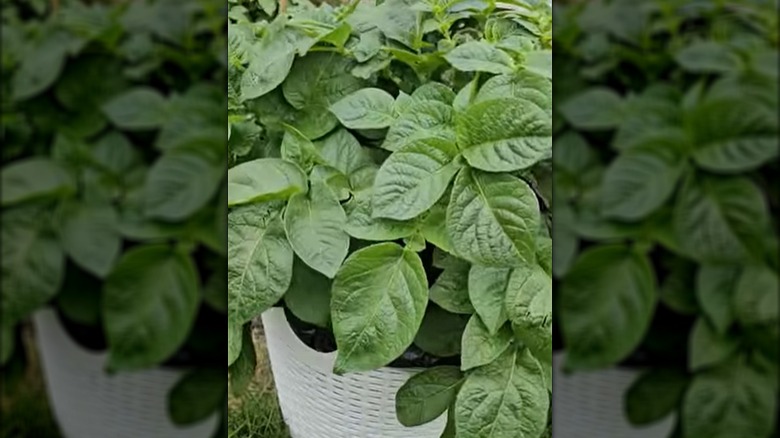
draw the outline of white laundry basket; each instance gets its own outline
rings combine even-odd
[[[633,426],[627,421],[624,411],[624,394],[636,379],[640,372],[636,370],[617,368],[596,371],[567,374],[563,373],[564,354],[556,354],[553,359],[554,363],[553,386],[553,429],[555,438],[667,438],[673,430],[675,423],[675,417],[671,416],[657,423],[642,427]]]
[[[411,428],[405,427],[398,422],[395,413],[395,393],[409,378],[421,370],[385,368],[368,372],[354,373],[338,376],[332,373],[336,353],[323,353],[315,351],[303,343],[294,333],[288,322],[283,309],[273,308],[263,313],[262,318],[271,365],[282,412],[293,438],[439,438],[445,427],[446,413],[431,423]]]
[[[54,310],[45,308],[34,315],[35,331],[48,393],[53,412],[63,434],[67,438],[209,438],[215,433],[219,419],[217,414],[199,423],[182,428],[172,424],[167,413],[167,394],[181,376],[183,372],[166,369],[156,369],[134,372],[123,372],[112,376],[106,375],[103,368],[108,354],[88,351],[74,342],[66,332]]]

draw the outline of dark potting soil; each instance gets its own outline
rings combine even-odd
[[[334,336],[331,330],[322,328],[302,321],[294,316],[289,310],[285,308],[285,313],[288,321],[293,331],[296,335],[304,344],[318,352],[327,353],[336,351],[336,344]],[[445,358],[435,356],[425,352],[415,345],[413,343],[404,353],[386,366],[393,368],[426,368],[441,365],[447,365],[460,366],[460,357],[456,356]]]

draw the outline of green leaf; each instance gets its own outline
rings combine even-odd
[[[286,237],[278,205],[274,204],[263,204],[242,207],[230,212],[228,216],[228,314],[238,323],[244,323],[259,315],[280,300],[289,287],[291,281],[293,266],[293,251]]]
[[[601,87],[595,87],[584,91],[570,98],[563,103],[560,110],[565,119],[575,127],[584,130],[606,130],[614,128],[620,123],[624,104],[620,96],[613,90]]]
[[[552,277],[553,265],[553,242],[551,237],[539,237],[536,242],[537,246],[536,248],[537,262],[543,269],[549,277]]]
[[[689,343],[689,369],[694,372],[717,365],[725,361],[733,355],[737,350],[739,346],[735,339],[728,335],[719,335],[710,327],[706,319],[699,318],[696,322],[691,332]]]
[[[468,72],[484,72],[497,74],[510,73],[515,69],[514,62],[508,54],[485,41],[471,41],[458,46],[443,57],[457,70]]]
[[[320,155],[327,164],[338,170],[350,179],[350,183],[353,187],[358,186],[360,174],[370,168],[376,167],[366,148],[363,148],[355,137],[345,129],[339,129],[317,143]]]
[[[108,367],[114,370],[135,370],[157,365],[168,359],[182,346],[194,324],[200,300],[198,275],[193,261],[189,256],[166,245],[147,245],[133,248],[125,252],[107,279],[103,290],[103,322],[109,349]]]
[[[331,311],[334,333],[338,349],[338,354],[334,369],[338,373],[370,370],[384,366],[402,354],[412,342],[424,316],[427,300],[427,281],[422,263],[418,255],[393,243],[381,243],[358,250],[347,259],[335,278],[332,292]]]
[[[423,235],[418,231],[409,236],[403,239],[403,243],[405,248],[419,253],[426,249],[427,244],[425,239]]]
[[[338,119],[328,110],[326,104],[316,103],[296,111],[289,124],[293,126],[309,139],[317,139],[327,134],[337,127],[338,123]]]
[[[0,291],[3,304],[1,318],[4,324],[12,324],[26,317],[52,299],[59,292],[65,273],[65,257],[57,239],[44,229],[41,216],[45,212],[37,209],[20,209],[15,211],[3,211],[0,242],[2,279]]]
[[[64,250],[73,260],[80,267],[100,278],[106,277],[111,270],[119,256],[121,251],[122,240],[118,230],[119,219],[116,210],[109,205],[92,205],[73,202],[66,205],[62,211],[62,222],[60,232],[60,238]]]
[[[701,176],[697,178],[690,178],[683,186],[677,198],[673,220],[674,230],[680,246],[688,255],[701,262],[725,262],[740,261],[749,253],[758,251],[764,238],[763,232],[769,221],[767,207],[762,193],[750,180],[742,178],[720,178]]]
[[[695,285],[695,270],[696,264],[675,258],[670,257],[666,263],[668,270],[661,284],[659,291],[659,297],[662,303],[676,312],[685,315],[695,315],[699,313],[699,307],[696,296]]]
[[[727,99],[709,100],[699,105],[686,115],[686,121],[693,140],[693,160],[703,169],[720,173],[738,173],[756,169],[770,161],[776,159],[778,155],[777,141],[778,133],[778,122],[774,114],[768,114],[754,101],[745,101],[743,96]]]
[[[224,370],[212,368],[199,368],[186,373],[171,390],[168,396],[168,414],[175,425],[189,425],[204,420],[216,412],[219,407],[224,403],[225,389]]]
[[[378,29],[373,29],[360,33],[357,43],[351,49],[356,61],[360,63],[364,63],[375,57],[378,54],[382,47],[382,32]]]
[[[284,301],[287,307],[296,317],[305,322],[325,328],[329,328],[330,320],[330,308],[332,281],[318,272],[312,269],[305,263],[296,257],[293,264],[293,273],[291,283],[284,296]]]
[[[449,407],[447,413],[447,420],[445,428],[439,438],[456,438],[455,408],[455,402],[453,401]]]
[[[449,202],[449,196],[445,193],[437,204],[431,207],[420,225],[420,232],[426,240],[442,250],[449,252],[453,252],[452,243],[446,228],[446,216],[447,206]]]
[[[458,175],[455,181],[447,214],[447,228],[456,251],[460,256],[473,263],[499,267],[512,267],[521,262],[533,263],[535,259],[535,236],[539,228],[540,215],[538,202],[532,189],[523,181],[507,174],[492,174],[464,168]]]
[[[523,65],[524,69],[548,79],[552,79],[553,70],[552,61],[552,50],[537,50],[533,51],[525,52],[525,62]]]
[[[162,155],[150,168],[144,188],[145,212],[148,217],[170,221],[181,221],[191,216],[206,205],[216,194],[224,177],[224,164],[215,164],[199,154],[190,152],[170,152]]]
[[[464,86],[458,91],[452,105],[453,109],[459,113],[465,110],[472,102],[474,96],[476,96],[479,88],[479,78],[476,78]],[[508,76],[510,75],[500,75],[493,77]],[[507,97],[505,95],[501,97]]]
[[[446,104],[451,105],[455,98],[455,93],[447,86],[438,82],[429,82],[422,85],[414,90],[411,95],[412,99],[438,101]]]
[[[228,370],[231,395],[240,396],[248,387],[255,377],[257,362],[257,357],[252,332],[251,324],[245,324],[241,336],[241,350],[239,355],[234,362],[230,365]]]
[[[353,194],[353,198],[344,206],[347,217],[347,223],[344,230],[351,236],[357,239],[372,241],[389,241],[404,238],[412,235],[416,229],[415,223],[411,221],[399,221],[388,219],[377,218],[373,217],[371,199],[374,192],[370,190],[363,190]]]
[[[715,41],[695,41],[674,54],[674,58],[679,65],[685,70],[694,73],[728,73],[736,70],[740,64],[740,58],[725,45]]]
[[[738,266],[720,265],[702,265],[698,272],[696,282],[696,295],[700,306],[705,316],[719,334],[725,334],[735,319],[732,301],[740,277],[741,270]]]
[[[460,162],[456,159],[458,151],[454,144],[438,137],[411,141],[391,155],[380,168],[375,179],[372,207],[374,217],[398,220],[407,220],[415,218],[433,206],[445,192],[450,182],[461,166]]]
[[[324,52],[313,52],[296,61],[289,75],[282,85],[282,90],[287,101],[297,110],[313,104],[321,104],[328,108],[346,96],[362,88],[364,82],[353,76],[349,72],[353,65],[349,59],[336,53]]]
[[[49,197],[61,196],[75,191],[75,183],[73,179],[61,165],[47,158],[29,158],[13,162],[4,166],[0,172],[0,183],[2,187],[0,203],[3,207],[22,202]]]
[[[515,98],[531,102],[547,113],[551,118],[552,112],[552,82],[543,77],[529,72],[521,71],[510,74],[498,75],[488,79],[481,87],[475,97],[474,104],[494,100],[510,98]],[[465,90],[470,91],[467,86]]]
[[[645,257],[618,245],[592,247],[581,254],[563,281],[560,292],[558,309],[563,337],[568,350],[567,362],[571,368],[592,369],[614,365],[627,357],[636,348],[647,332],[653,315],[656,298],[654,273],[649,262]]]
[[[293,195],[290,199],[285,212],[284,221],[284,227],[290,244],[297,255],[309,266],[329,278],[333,278],[347,255],[349,247],[349,236],[344,230],[347,219],[343,209],[335,195],[324,183],[314,183],[307,194],[300,193]]]
[[[390,127],[381,148],[391,151],[395,151],[407,144],[416,140],[430,138],[441,138],[455,142],[455,134],[452,128],[453,112],[452,107],[439,101],[423,100],[419,101],[413,100]]]
[[[540,265],[535,264],[516,268],[512,271],[507,289],[506,301],[506,313],[512,324],[516,337],[521,340],[536,357],[548,362],[552,360],[553,337],[552,328],[552,280]]]
[[[312,170],[310,174],[310,184],[325,184],[339,201],[349,200],[351,188],[347,177],[337,170],[329,166],[321,165],[316,165]]]
[[[476,315],[472,315],[468,322],[462,337],[461,369],[465,371],[487,365],[492,363],[509,348],[512,343],[513,335],[510,326],[505,324],[496,334],[491,334],[480,318]]]
[[[295,57],[295,50],[293,46],[280,38],[271,36],[268,44],[263,44],[251,58],[248,66],[241,76],[240,88],[241,92],[241,101],[248,101],[265,95],[280,85],[290,73]]]
[[[348,22],[343,22],[322,38],[321,41],[330,43],[337,47],[342,48],[346,43],[350,37],[351,31],[351,27]]]
[[[494,172],[508,172],[527,168],[550,156],[552,151],[552,130],[551,117],[532,102],[514,98],[505,98],[474,103],[458,118],[457,125],[458,144],[470,166],[483,170]]]
[[[550,402],[544,378],[537,362],[523,349],[510,348],[490,365],[477,369],[468,376],[457,397],[455,406],[456,428],[459,437],[472,438],[489,436],[498,437],[536,438],[542,434],[547,424]]]
[[[451,357],[456,356],[461,353],[461,339],[469,318],[463,315],[449,312],[434,304],[429,304],[420,327],[414,339],[414,344],[427,353],[440,357]]]
[[[699,374],[694,378],[683,400],[682,417],[684,437],[732,438],[738,436],[763,437],[770,436],[774,426],[777,404],[775,388],[758,372],[740,359],[736,359]]]
[[[155,89],[143,86],[131,89],[113,98],[103,105],[103,111],[111,122],[118,127],[127,130],[150,130],[162,126],[168,116],[168,103],[163,95]]]
[[[281,157],[285,160],[296,164],[306,173],[310,172],[314,165],[322,162],[318,151],[312,141],[297,129],[289,125],[284,125],[285,132],[283,138],[281,146]]]
[[[656,422],[670,415],[678,408],[688,384],[688,376],[681,370],[665,368],[658,368],[643,372],[632,384],[625,395],[625,410],[628,420],[634,425],[648,425]]]
[[[400,423],[408,428],[428,423],[441,416],[455,400],[458,391],[465,377],[456,366],[437,366],[423,371],[411,377],[396,393],[396,414]]]
[[[58,30],[54,32],[48,32],[42,40],[37,42],[30,48],[25,47],[25,53],[21,58],[19,67],[13,76],[10,89],[12,91],[11,96],[14,100],[20,100],[27,99],[39,94],[54,84],[62,72],[68,52],[81,45],[80,38],[68,32]]]
[[[468,277],[470,266],[467,262],[460,260],[454,260],[453,263],[449,264],[439,276],[429,291],[430,300],[450,312],[469,315],[474,313],[474,309],[469,300]]]
[[[383,90],[376,88],[364,88],[346,96],[332,105],[330,109],[344,126],[350,129],[382,129],[390,126],[395,119],[393,111],[394,99],[390,94]]]
[[[382,31],[386,38],[400,42],[410,48],[415,49],[419,35],[419,22],[421,13],[410,7],[414,4],[414,0],[388,0],[383,2],[375,9],[374,22],[377,27]]]
[[[579,237],[574,228],[576,226],[574,213],[569,205],[558,202],[553,207],[554,212],[553,223],[553,271],[556,278],[562,277],[566,275],[574,261],[579,249]]]
[[[251,203],[265,202],[271,200],[287,199],[294,194],[307,191],[307,179],[305,174],[296,164],[276,158],[263,158],[240,164],[228,170],[228,205],[233,206]]]
[[[761,326],[767,328],[778,325],[778,298],[780,287],[777,273],[766,266],[747,266],[743,270],[735,289],[733,300],[734,313],[741,326]],[[777,329],[772,328],[775,332]]]
[[[491,335],[495,335],[508,320],[505,304],[510,277],[512,270],[508,268],[500,268],[478,265],[473,265],[469,273],[468,282],[469,296],[475,310]]]
[[[120,177],[138,167],[141,161],[139,151],[135,149],[133,145],[126,136],[116,131],[111,131],[98,139],[93,147],[92,152],[93,157],[97,163],[109,172],[116,176]]]
[[[666,203],[674,191],[685,167],[685,163],[674,152],[658,148],[653,149],[648,148],[620,154],[608,167],[603,178],[601,193],[602,213],[605,217],[628,221],[635,221],[645,217]]]
[[[243,328],[244,324],[234,323],[230,317],[227,324],[228,330],[228,366],[232,365],[239,357],[243,346]]]

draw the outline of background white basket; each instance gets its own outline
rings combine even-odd
[[[405,427],[398,422],[395,413],[395,393],[409,378],[421,370],[384,368],[368,372],[338,376],[332,373],[336,353],[320,353],[306,346],[293,332],[287,320],[283,309],[273,308],[263,313],[262,318],[270,361],[283,416],[294,438],[439,438],[446,424],[446,413],[433,422],[412,428]]]
[[[625,393],[638,376],[641,371],[618,368],[588,372],[579,372],[566,375],[562,369],[565,359],[563,354],[555,354],[554,358],[553,391],[553,429],[555,438],[667,438],[674,427],[676,417],[672,416],[657,423],[639,428],[632,425],[625,419],[623,398]]]
[[[74,342],[65,331],[55,311],[45,308],[34,315],[35,330],[49,399],[56,419],[64,436],[70,438],[210,438],[216,430],[219,418],[215,415],[199,423],[184,428],[176,427],[167,416],[167,393],[181,376],[183,372],[166,369],[154,369],[136,372],[125,372],[110,376],[104,373],[104,365],[108,354],[89,352]]]

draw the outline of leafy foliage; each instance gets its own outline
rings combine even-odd
[[[486,435],[537,438],[548,430],[552,327],[549,189],[552,140],[551,17],[549,5],[530,1],[498,2],[387,0],[378,5],[360,0],[337,6],[291,2],[283,12],[256,2],[233,1],[229,13],[229,112],[228,231],[229,325],[232,332],[229,365],[240,357],[240,329],[268,307],[282,303],[298,318],[333,332],[338,350],[335,373],[363,371],[386,366],[414,347],[440,358],[455,358],[462,366],[438,365],[414,377],[398,392],[397,411],[400,422],[410,426],[429,422],[449,410],[450,423],[444,435],[468,438]]]
[[[738,436],[767,437],[777,434],[778,278],[777,188],[769,183],[778,171],[778,69],[776,1],[725,2],[608,0],[561,6],[556,11],[556,71],[562,71],[556,91],[554,174],[556,212],[553,271],[557,282],[556,317],[570,369],[595,369],[644,359],[649,368],[627,394],[627,416],[635,424],[650,423],[679,412],[678,436],[685,438]],[[680,349],[668,343],[668,339],[687,337]]]
[[[123,371],[185,363],[196,368],[176,386],[170,398],[170,412],[176,423],[195,423],[221,410],[227,389],[221,370],[213,359],[225,342],[203,334],[224,327],[227,297],[225,293],[225,141],[224,53],[226,17],[210,1],[52,2],[58,8],[45,8],[46,2],[14,2],[3,2],[2,115],[3,140],[2,195],[2,318],[4,335],[42,306],[55,305],[65,322],[85,327],[89,339],[107,344],[109,371]],[[193,393],[203,399],[191,406]],[[13,354],[3,350],[3,363]]]

